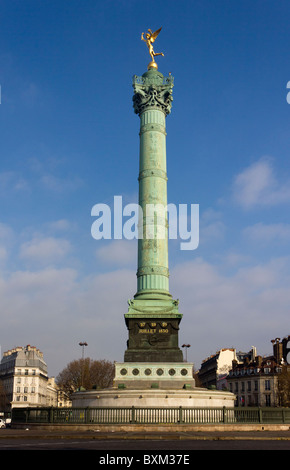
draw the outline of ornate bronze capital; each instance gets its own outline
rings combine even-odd
[[[171,111],[172,103],[173,99],[172,95],[173,83],[173,76],[165,77],[160,73],[154,70],[145,73],[142,77],[133,76],[133,83],[134,92],[133,99],[133,106],[135,113],[139,115],[148,109],[157,109],[163,111],[167,116]]]

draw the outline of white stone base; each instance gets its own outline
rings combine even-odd
[[[159,407],[215,407],[234,407],[235,395],[229,392],[199,388],[194,388],[191,390],[166,390],[162,389],[152,390],[148,389],[142,390],[129,390],[123,389],[111,388],[100,390],[82,391],[74,393],[72,397],[72,407],[76,408],[78,407],[82,408],[89,407],[94,408],[105,407],[150,407],[154,408]]]
[[[193,363],[182,362],[180,363],[154,363],[148,362],[140,363],[132,363],[128,362],[124,363],[115,362],[115,372],[114,385],[116,386],[133,389],[148,389],[153,388],[180,389],[195,386],[195,381],[193,378]]]

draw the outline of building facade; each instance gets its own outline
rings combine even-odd
[[[0,365],[0,392],[1,396],[0,407],[0,412],[6,412],[16,407],[40,407],[44,406],[63,407],[70,407],[71,403],[70,399],[66,393],[59,388],[55,381],[54,377],[49,378],[47,374],[47,366],[44,360],[42,352],[34,346],[28,345],[24,347],[18,347],[4,352]]]
[[[202,363],[199,371],[198,372],[198,377],[203,387],[209,388],[214,387],[219,390],[228,389],[227,381],[227,377],[232,366],[233,360],[237,359],[236,350],[232,348],[223,348],[213,355],[205,359]]]
[[[48,379],[47,386],[47,406],[58,407],[71,407],[72,404],[70,399],[68,395],[58,387],[54,377],[52,377]]]
[[[281,398],[278,387],[279,383],[279,374],[281,374],[283,365],[288,364],[289,354],[290,337],[289,336],[280,341],[280,337],[271,341],[273,346],[273,354],[265,357],[258,355],[255,346],[248,352],[236,352],[234,348],[226,349],[222,349],[202,362],[198,375],[202,385],[207,388],[214,387],[221,390],[226,389],[235,394],[236,396],[235,406],[279,406]]]
[[[5,395],[6,407],[41,406],[46,406],[47,388],[47,383],[48,379],[47,372],[47,366],[43,358],[43,354],[34,346],[28,345],[24,347],[17,347],[4,353],[0,365],[0,378]]]
[[[234,360],[227,379],[230,391],[236,395],[236,406],[279,406],[280,403],[278,389],[279,375],[282,371],[282,366],[285,362],[283,356],[282,343],[279,342],[279,337],[272,341],[273,347],[273,355],[265,357],[256,355],[251,358],[247,356],[240,362]]]

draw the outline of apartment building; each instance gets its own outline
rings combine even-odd
[[[48,379],[47,388],[47,406],[58,407],[71,407],[72,405],[70,398],[67,393],[60,389],[55,381],[55,377],[52,377]]]
[[[229,390],[236,395],[236,406],[279,406],[279,400],[278,387],[279,375],[282,371],[282,366],[285,362],[283,355],[283,344],[279,342],[279,337],[272,341],[273,347],[273,354],[265,357],[255,355],[251,358],[247,356],[240,362],[234,360],[230,371],[227,380],[229,386]]]
[[[33,346],[28,345],[24,347],[18,347],[4,352],[0,365],[0,379],[5,396],[5,404],[6,411],[12,408],[27,406],[46,406],[47,402],[47,384],[48,380],[47,371],[47,366],[43,358],[43,353]]]
[[[229,372],[232,366],[232,363],[237,357],[235,349],[231,348],[223,348],[204,360],[201,365],[200,369],[198,372],[198,378],[200,379],[202,386],[209,388],[210,387],[214,387],[220,390],[227,389],[227,382],[226,380]]]

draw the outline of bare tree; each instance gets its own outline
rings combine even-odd
[[[10,410],[10,404],[7,392],[4,386],[2,381],[0,381],[0,411],[7,411],[9,408]]]
[[[288,365],[283,365],[282,367],[282,371],[278,376],[278,393],[280,406],[284,406],[289,407],[290,405],[290,366]]]
[[[114,369],[115,371],[114,363],[106,360],[93,360],[89,358],[74,360],[67,365],[59,374],[56,379],[58,385],[65,393],[71,394],[81,387],[87,390],[95,388],[99,389],[112,387],[114,375]]]

